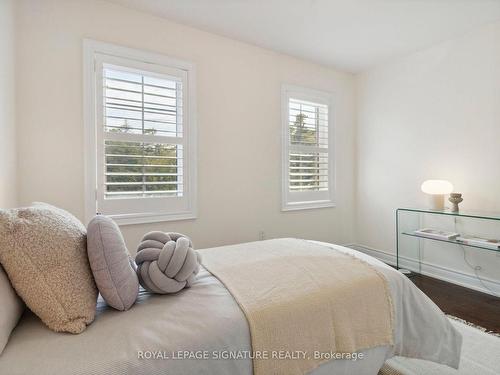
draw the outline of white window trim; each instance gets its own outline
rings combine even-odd
[[[295,85],[283,84],[281,89],[282,131],[282,211],[289,211],[331,207],[335,207],[335,160],[335,136],[334,128],[336,111],[334,107],[335,97],[334,93],[301,87]],[[289,136],[289,97],[325,104],[328,105],[328,172],[329,174],[328,199],[315,199],[313,194],[309,199],[304,193],[304,199],[298,201],[289,198],[293,193],[289,193],[289,147],[290,143]]]
[[[188,71],[188,102],[187,151],[187,155],[190,160],[189,177],[188,208],[183,211],[159,213],[140,213],[116,215],[109,215],[120,225],[191,219],[195,219],[197,214],[197,169],[196,88],[196,73],[195,64],[167,57],[163,55],[96,41],[88,39],[83,39],[83,95],[84,135],[85,209],[85,218],[88,223],[96,215],[97,187],[96,164],[97,160],[96,155],[97,146],[96,129],[96,114],[95,60],[96,53],[134,60],[139,62],[169,67]]]

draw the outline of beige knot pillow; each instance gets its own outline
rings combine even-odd
[[[194,251],[191,240],[187,237],[178,233],[168,233],[155,231],[146,234],[141,241],[138,247],[135,261],[137,265],[137,274],[141,285],[148,291],[161,294],[176,293],[185,287],[189,287],[195,280],[200,267],[201,259],[199,253]]]
[[[80,221],[64,210],[45,204],[37,203],[30,207],[6,210],[0,210],[0,261],[15,290],[25,303],[50,329],[60,332],[81,333],[94,319],[96,309],[97,291],[89,264],[86,248],[86,229]]]

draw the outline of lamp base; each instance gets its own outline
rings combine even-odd
[[[433,210],[440,211],[444,210],[445,206],[444,207],[445,199],[445,195],[443,194],[429,194],[428,197],[428,204],[429,208]]]

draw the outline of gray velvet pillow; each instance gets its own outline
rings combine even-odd
[[[90,222],[87,229],[87,250],[90,264],[99,292],[107,303],[114,308],[121,311],[128,310],[135,302],[138,296],[139,284],[137,276],[120,230],[116,223],[110,217],[99,215],[93,218]]]

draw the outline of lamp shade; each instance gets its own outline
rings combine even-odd
[[[451,193],[453,190],[453,186],[449,181],[443,180],[427,180],[422,183],[421,188],[422,191],[427,194],[436,195],[442,195]]]

